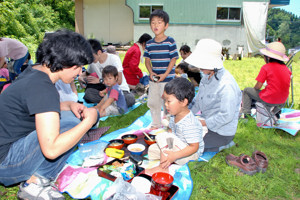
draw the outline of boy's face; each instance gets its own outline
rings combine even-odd
[[[184,51],[180,51],[180,54],[183,60],[185,60],[191,53],[192,52],[186,53]]]
[[[168,28],[168,24],[165,24],[164,20],[163,19],[156,16],[154,16],[151,21],[151,25],[150,23],[151,29],[155,35],[159,35],[163,33],[164,33],[164,31]]]
[[[183,100],[185,101],[180,101],[174,96],[176,95],[170,94],[170,95],[165,92],[163,94],[163,99],[164,97],[166,109],[170,114],[175,116],[179,114],[186,109],[187,105],[187,99]]]
[[[63,82],[68,84],[75,80],[75,79],[77,76],[82,74],[82,66],[74,66],[70,68],[64,68],[61,72],[62,74],[60,78]]]
[[[118,82],[117,81],[118,76],[116,77],[112,76],[114,75],[107,74],[104,78],[103,80],[105,85],[109,87],[110,87],[114,85]]]

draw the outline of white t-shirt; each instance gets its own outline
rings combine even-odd
[[[2,38],[2,39],[0,42],[0,57],[7,57],[11,58],[15,60],[19,59],[25,56],[28,50],[28,49],[24,44],[17,40],[8,38]]]
[[[88,73],[92,73],[96,72],[99,78],[102,78],[102,71],[105,66],[110,65],[114,66],[117,68],[118,72],[121,72],[122,74],[122,82],[120,86],[121,90],[130,92],[130,90],[128,86],[127,82],[123,73],[123,69],[122,64],[120,58],[116,55],[107,53],[107,58],[104,63],[96,62],[98,63],[93,63],[89,65],[87,71]]]

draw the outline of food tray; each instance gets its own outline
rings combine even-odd
[[[169,192],[169,195],[163,197],[162,200],[171,200],[175,195],[178,191],[180,189],[175,185],[173,184],[169,190],[168,189],[167,195]],[[137,176],[139,176],[147,179],[151,182],[152,179],[151,176],[150,176],[146,174],[142,174],[142,173]]]
[[[114,182],[114,181],[118,178],[101,170],[99,168],[104,165],[112,165],[113,162],[118,161],[120,163],[127,163],[124,161],[119,159],[115,159],[111,161],[105,164],[104,164],[97,168],[97,172],[98,176],[102,177]],[[144,173],[144,168],[137,166],[136,171],[136,175],[135,173],[134,177],[140,174],[140,173]],[[129,179],[129,180],[126,181],[129,182],[133,179]]]

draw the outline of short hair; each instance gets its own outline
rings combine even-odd
[[[88,39],[88,41],[90,44],[92,48],[94,54],[97,54],[99,50],[102,52],[103,52],[103,49],[101,43],[96,39]]]
[[[181,46],[181,47],[179,51],[184,51],[182,52],[187,53],[191,52],[190,47],[188,45],[185,45]]]
[[[189,72],[188,71],[188,64],[184,62],[182,63],[181,63],[176,67],[182,69],[184,72],[185,73]]]
[[[195,95],[195,92],[193,84],[185,78],[180,78],[182,77],[173,79],[165,85],[164,91],[169,95],[174,95],[179,101],[183,102],[185,98],[186,99],[188,100],[188,104],[191,103]]]
[[[92,49],[90,45],[84,37],[78,33],[69,30],[63,29],[64,30],[59,30],[50,34],[47,34],[42,42],[38,47],[36,54],[37,63],[44,65],[44,64],[49,68],[51,72],[56,72],[61,70],[64,68],[70,68],[74,66],[81,66],[92,63],[94,59],[92,52]]]
[[[170,23],[169,22],[169,14],[168,16],[167,12],[164,11],[159,9],[157,9],[153,11],[150,16],[150,24],[151,22],[153,17],[158,17],[162,19],[163,19],[163,20],[165,23],[166,24]]]
[[[141,36],[140,37],[138,41],[138,43],[142,44],[147,42],[148,41],[152,39],[152,38],[149,34],[145,33]]]
[[[108,65],[104,67],[102,73],[102,78],[104,78],[108,75],[113,75],[111,76],[117,77],[118,75],[118,71],[116,67],[112,65]]]

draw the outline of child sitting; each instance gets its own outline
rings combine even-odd
[[[156,136],[156,143],[149,147],[148,154],[150,160],[156,159],[160,159],[160,165],[151,169],[147,169],[146,173],[150,175],[156,172],[168,172],[168,167],[174,162],[182,166],[191,160],[197,160],[202,155],[204,148],[204,144],[202,136],[202,126],[198,119],[193,114],[188,108],[189,103],[191,103],[195,93],[194,88],[191,82],[184,78],[177,78],[172,80],[165,85],[163,96],[167,110],[171,115],[169,125],[173,133],[164,132],[160,133]]]
[[[95,106],[99,111],[100,115],[100,117],[111,115],[115,115],[127,113],[128,109],[123,93],[118,84],[118,71],[116,67],[111,65],[107,65],[103,70],[102,73],[102,77],[104,81],[104,84],[107,86],[106,91],[107,94],[104,97],[100,102],[100,103]]]
[[[177,72],[178,70],[178,74],[176,74],[177,79],[179,77],[180,77],[188,79],[188,74],[187,76],[188,70],[188,64],[186,63],[180,63],[176,68]]]
[[[3,66],[0,67],[0,93],[6,89],[10,84],[11,82],[9,76],[9,72],[7,68],[7,64],[8,60],[6,57],[3,65]]]

